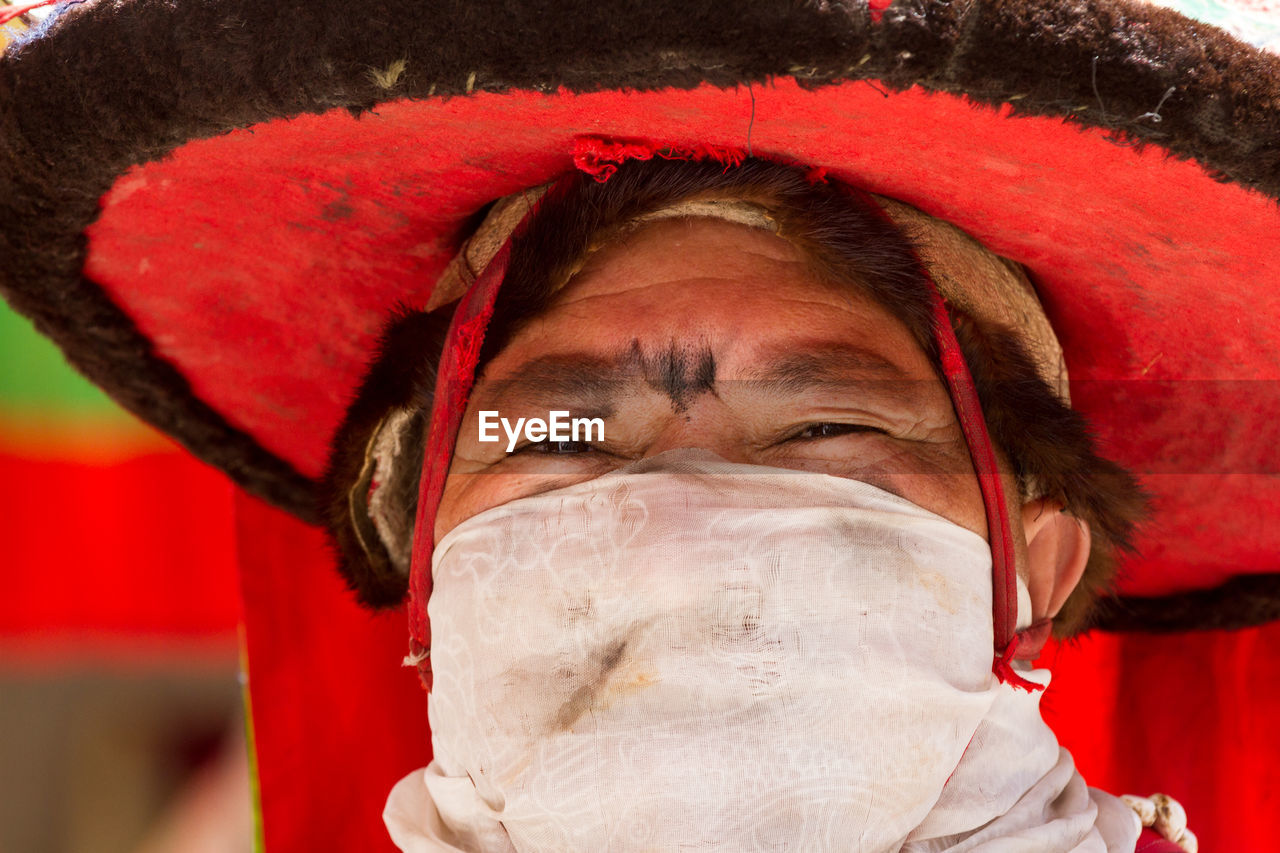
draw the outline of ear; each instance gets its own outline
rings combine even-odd
[[[1055,617],[1081,579],[1090,554],[1091,534],[1087,523],[1063,511],[1062,502],[1043,498],[1023,504],[1022,518],[1028,556],[1028,589],[1032,601],[1032,622]]]

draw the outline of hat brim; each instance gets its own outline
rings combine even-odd
[[[1059,9],[1012,3],[972,4],[963,19],[950,4],[926,3],[910,15],[798,9],[789,3],[618,10],[566,4],[558,13],[572,31],[473,4],[444,4],[429,21],[407,16],[389,31],[355,18],[338,23],[324,3],[304,22],[247,2],[216,2],[195,10],[137,0],[110,14],[88,6],[8,56],[0,74],[13,103],[4,121],[4,290],[93,380],[257,494],[312,519],[311,489],[381,327],[396,305],[425,305],[436,277],[489,201],[572,170],[576,142],[584,136],[738,148],[803,164],[949,220],[1029,270],[1065,350],[1075,405],[1092,420],[1106,453],[1140,474],[1156,498],[1157,515],[1125,569],[1120,591],[1130,597],[1106,616],[1117,628],[1237,624],[1280,616],[1275,557],[1280,551],[1280,249],[1280,152],[1280,61],[1164,10],[1116,1]],[[144,39],[178,23],[191,42]],[[1168,621],[1170,596],[1190,596],[1180,621]],[[117,46],[104,55],[100,39],[110,26]]]

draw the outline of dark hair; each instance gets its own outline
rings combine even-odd
[[[480,369],[500,351],[520,328],[547,307],[557,283],[566,280],[590,250],[619,236],[637,217],[682,201],[724,197],[757,202],[767,208],[784,236],[804,252],[820,279],[861,289],[904,324],[939,372],[930,293],[913,243],[870,200],[840,184],[815,182],[801,169],[753,158],[731,168],[714,161],[654,160],[626,162],[603,184],[584,174],[555,185],[513,245],[507,275],[481,350]],[[1055,632],[1064,637],[1086,629],[1093,602],[1110,589],[1119,552],[1131,549],[1134,527],[1146,510],[1146,498],[1133,475],[1098,454],[1086,421],[1061,401],[1039,375],[1016,330],[992,326],[951,307],[953,326],[976,385],[993,441],[1006,458],[1022,489],[1034,482],[1037,497],[1054,498],[1090,526],[1094,541],[1084,578],[1055,621]],[[405,312],[385,330],[380,353],[336,437],[322,489],[322,508],[339,553],[343,574],[364,603],[375,606],[399,603],[408,581],[360,531],[360,485],[369,478],[365,448],[385,413],[394,408],[430,407],[435,369],[452,305],[434,312]],[[405,495],[402,512],[416,511],[416,493]],[[404,461],[414,473],[420,469],[421,458]]]

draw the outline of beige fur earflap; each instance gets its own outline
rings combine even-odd
[[[899,201],[879,196],[873,196],[893,221],[917,246],[919,255],[944,298],[981,322],[1015,330],[1027,351],[1035,361],[1041,377],[1065,404],[1070,405],[1068,374],[1061,346],[1035,291],[1021,266],[995,254],[969,235],[952,224],[935,218]]]

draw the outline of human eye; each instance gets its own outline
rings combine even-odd
[[[589,453],[593,448],[589,442],[568,440],[562,441],[552,441],[548,440],[527,445],[525,449],[549,455],[575,455]]]
[[[528,441],[516,446],[509,455],[533,454],[561,456],[590,454],[595,450],[591,442],[568,440],[559,441],[555,440],[545,440],[541,441]]]
[[[798,432],[791,436],[791,440],[812,440],[835,437],[857,433],[881,433],[885,431],[865,424],[834,422],[821,422],[807,425]]]

